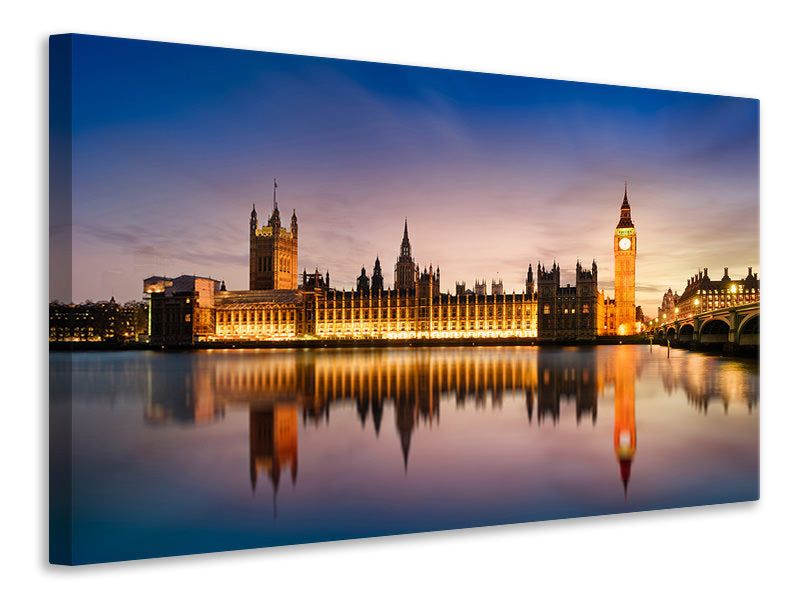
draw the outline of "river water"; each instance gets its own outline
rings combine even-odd
[[[759,374],[757,361],[734,360],[658,347],[636,346],[504,347],[198,351],[178,353],[142,352],[50,353],[50,401],[62,409],[72,400],[72,526],[74,563],[88,563],[530,521],[757,499],[759,494]],[[61,469],[70,456],[60,456],[50,468]]]

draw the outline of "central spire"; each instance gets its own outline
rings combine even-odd
[[[631,217],[631,210],[628,199],[627,194],[627,180],[624,187],[624,195],[623,200],[620,211],[620,219],[617,228],[633,228],[634,226]]]
[[[403,238],[401,244],[401,256],[406,256],[411,257],[411,252],[410,243],[408,234],[407,219],[405,221]]]

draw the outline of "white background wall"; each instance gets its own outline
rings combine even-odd
[[[570,2],[534,6],[532,2],[355,2],[141,2],[132,3],[91,2],[7,3],[3,7],[1,143],[4,295],[3,375],[6,380],[2,414],[2,589],[5,597],[128,598],[186,595],[199,598],[333,595],[485,597],[520,596],[648,598],[787,596],[795,593],[798,482],[798,391],[792,347],[780,340],[797,329],[798,171],[798,96],[796,19],[766,2]],[[762,424],[762,501],[754,503],[273,549],[67,569],[47,566],[46,482],[47,116],[47,35],[65,31],[606,83],[753,97],[762,99],[762,277],[764,281]]]

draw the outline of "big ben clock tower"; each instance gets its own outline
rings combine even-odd
[[[615,298],[617,335],[630,335],[636,333],[635,322],[635,264],[637,249],[637,239],[635,229],[631,217],[631,211],[627,196],[627,182],[620,212],[620,219],[615,230],[614,239],[615,274]]]

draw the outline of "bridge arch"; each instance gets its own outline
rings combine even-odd
[[[737,341],[739,345],[759,345],[760,329],[760,312],[745,318],[740,325],[737,334]]]
[[[683,342],[689,342],[693,341],[694,332],[695,332],[693,324],[688,323],[681,326],[678,332],[678,341]]]
[[[700,344],[721,343],[727,342],[729,338],[730,328],[730,324],[724,319],[720,317],[714,317],[705,321],[700,328],[698,341]]]
[[[667,329],[666,333],[666,337],[670,342],[674,342],[676,338],[676,331],[675,327],[672,327],[672,326]]]

